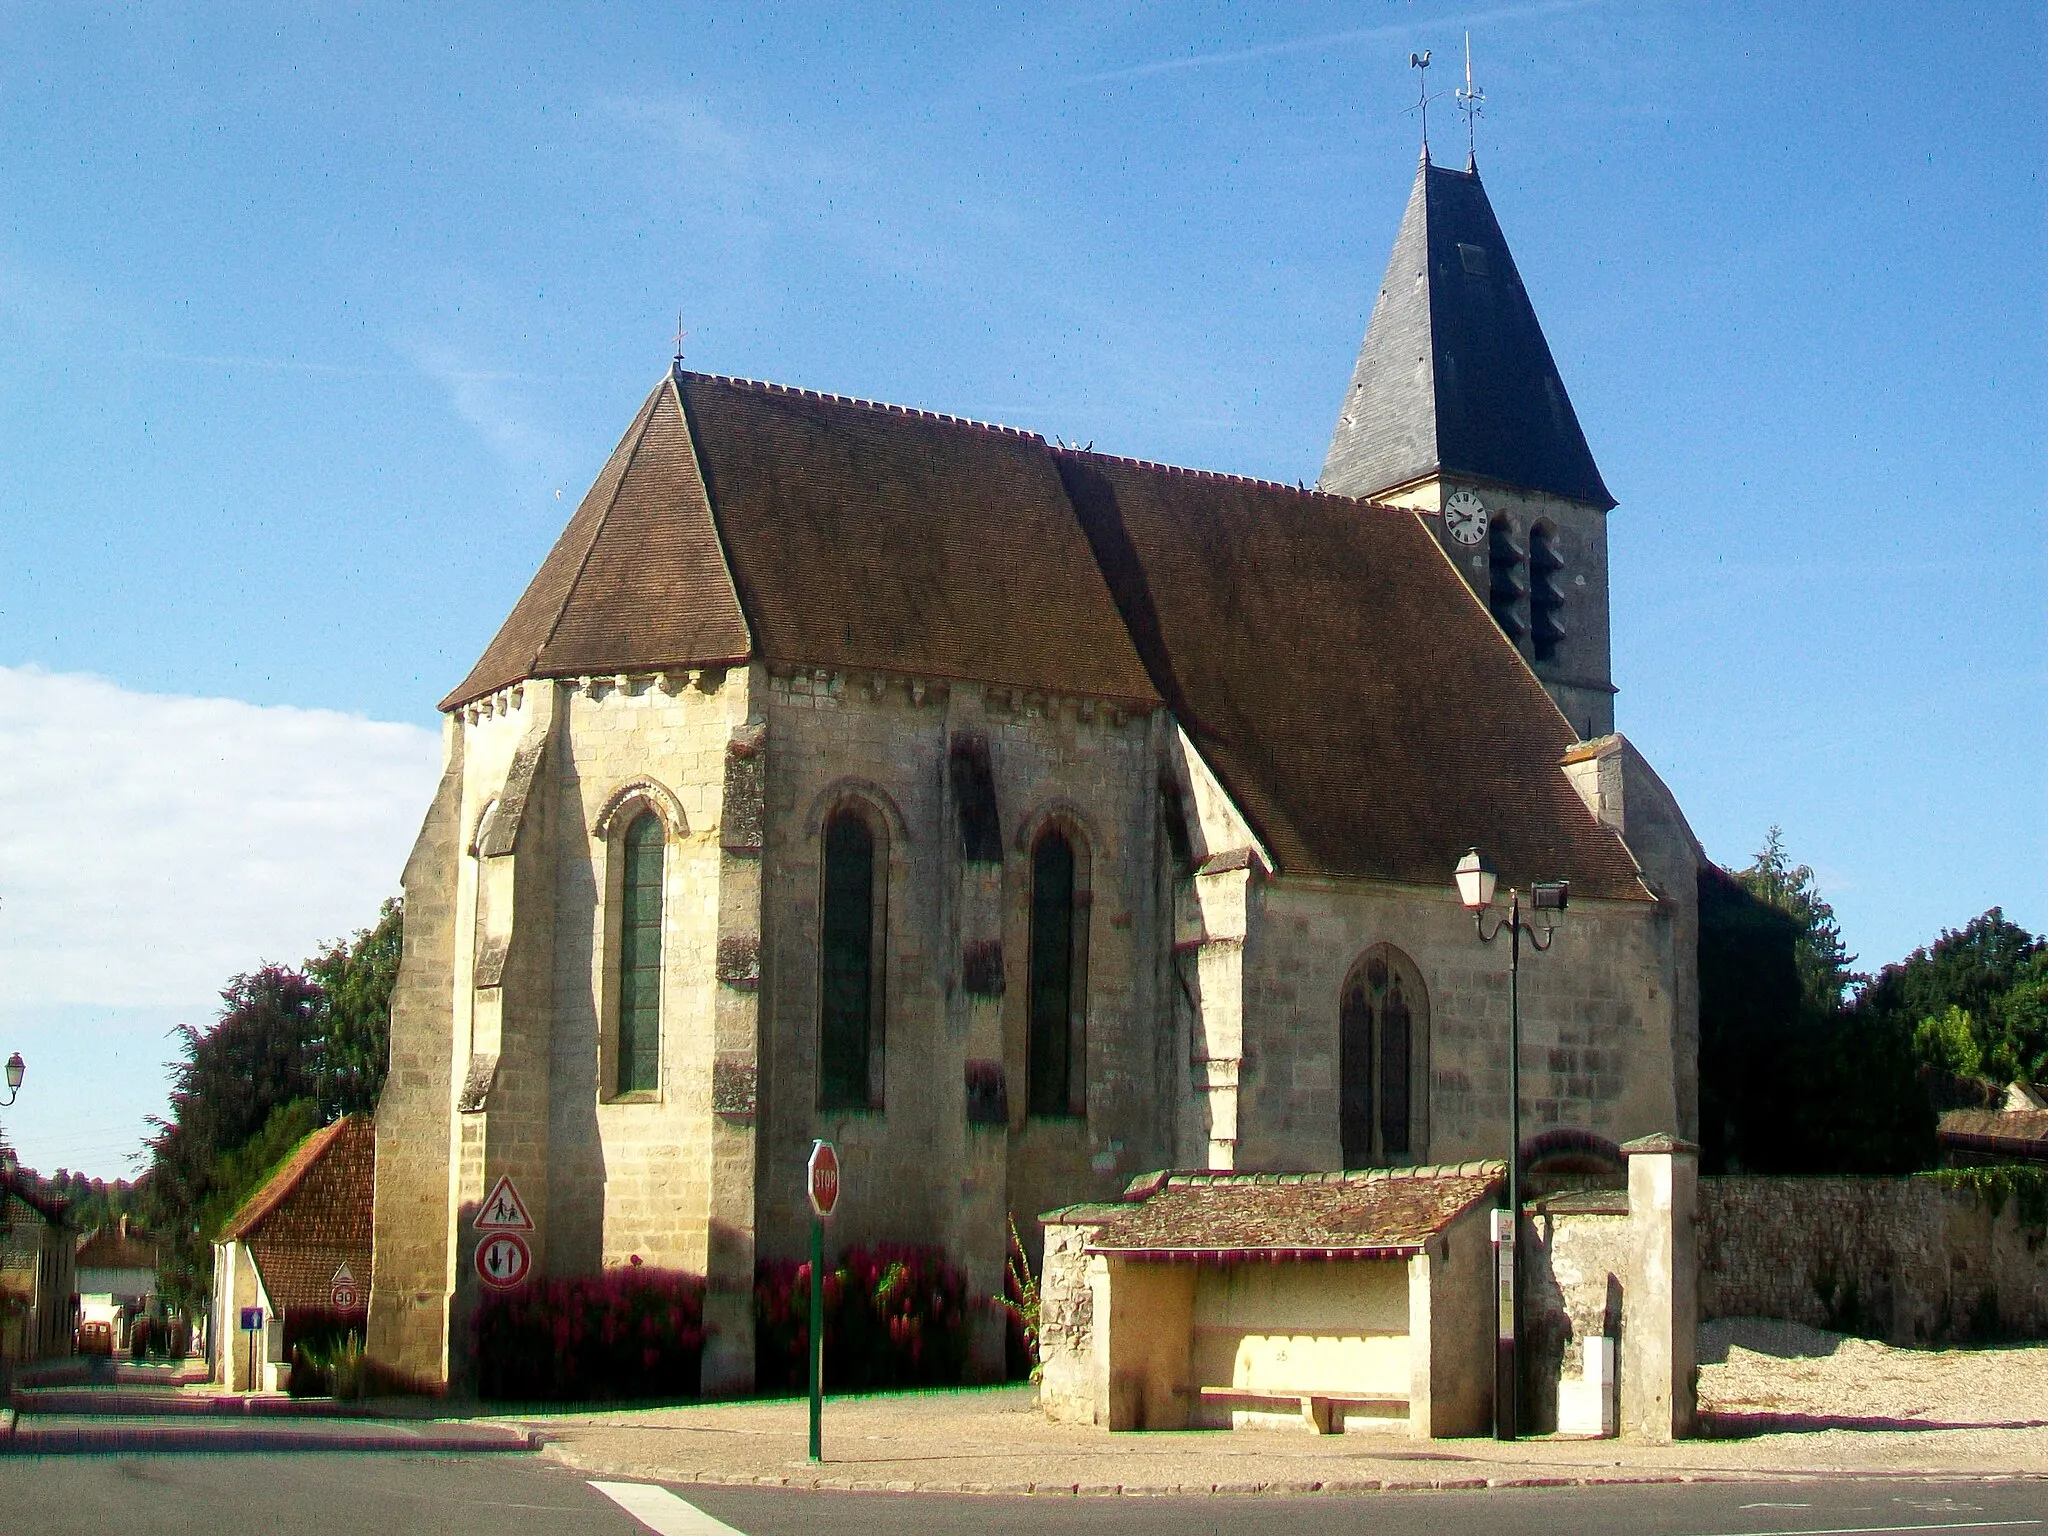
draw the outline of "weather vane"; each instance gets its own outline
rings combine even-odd
[[[1429,98],[1426,71],[1430,65],[1431,55],[1429,50],[1424,50],[1419,53],[1411,52],[1409,62],[1412,69],[1418,70],[1419,96],[1416,108],[1420,115],[1423,159],[1428,159],[1427,104]]]
[[[677,328],[675,338],[674,368],[680,373],[684,359],[684,341],[687,334],[683,324],[683,316],[679,311],[677,321]]]
[[[1470,35],[1468,30],[1465,34],[1465,84],[1454,92],[1458,108],[1465,116],[1468,130],[1468,170],[1476,170],[1476,118],[1482,114],[1485,98],[1483,90],[1474,84],[1472,75]]]

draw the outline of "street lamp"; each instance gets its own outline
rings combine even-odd
[[[10,1106],[14,1103],[25,1076],[25,1063],[19,1052],[14,1052],[6,1061],[4,1070],[6,1083],[9,1090],[9,1097],[0,1103],[0,1107]]]
[[[1489,931],[1484,920],[1497,886],[1497,872],[1476,847],[1460,858],[1454,874],[1461,902],[1474,913],[1475,931],[1482,943],[1491,943],[1505,931],[1510,937],[1509,1151],[1507,1162],[1506,1217],[1497,1230],[1501,1246],[1500,1281],[1503,1294],[1497,1337],[1495,1401],[1495,1431],[1497,1440],[1516,1439],[1519,1402],[1518,1342],[1521,1329],[1521,1288],[1519,1272],[1519,1223],[1521,1200],[1519,961],[1524,934],[1537,952],[1547,951],[1555,935],[1556,917],[1545,915],[1541,930],[1522,921],[1520,889],[1510,888],[1508,914]],[[1539,914],[1561,914],[1568,904],[1568,882],[1534,882],[1531,907]]]

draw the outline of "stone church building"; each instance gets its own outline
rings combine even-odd
[[[1476,172],[1423,161],[1316,490],[1066,449],[1023,430],[677,368],[660,380],[482,659],[445,701],[445,770],[404,875],[407,927],[377,1139],[372,1352],[432,1379],[464,1372],[477,1204],[508,1174],[531,1210],[535,1269],[570,1276],[639,1258],[708,1277],[706,1391],[751,1383],[755,1262],[805,1251],[804,1162],[815,1136],[838,1144],[846,1172],[832,1239],[941,1242],[984,1296],[1000,1290],[1008,1214],[1035,1245],[1037,1212],[1112,1195],[1145,1169],[1324,1170],[1503,1157],[1507,1132],[1508,954],[1478,941],[1451,872],[1476,845],[1510,886],[1567,879],[1571,903],[1551,951],[1522,966],[1524,1128],[1529,1156],[1602,1159],[1643,1133],[1696,1134],[1695,842],[1665,786],[1612,727],[1604,487]],[[999,1369],[1000,1327],[988,1326],[977,1359]]]

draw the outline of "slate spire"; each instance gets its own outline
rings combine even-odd
[[[1371,496],[1433,476],[1472,478],[1575,499],[1606,509],[1615,505],[1595,464],[1474,164],[1462,171],[1434,167],[1424,154],[1322,470],[1321,489],[1346,495]]]

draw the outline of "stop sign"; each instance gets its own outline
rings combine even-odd
[[[840,1163],[835,1148],[828,1142],[819,1139],[814,1144],[808,1163],[808,1195],[814,1211],[819,1218],[829,1216],[836,1205],[840,1187]]]

